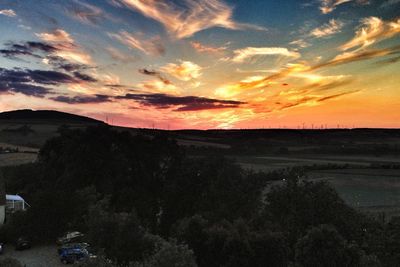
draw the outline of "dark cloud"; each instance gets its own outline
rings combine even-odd
[[[145,68],[143,68],[138,70],[139,72],[140,73],[144,75],[152,76],[156,77],[160,80],[165,84],[168,85],[168,84],[172,84],[172,82],[166,78],[162,76],[163,75],[159,72],[154,70],[149,70]]]
[[[241,105],[247,103],[243,102],[230,100],[221,100],[201,97],[193,96],[175,96],[164,94],[127,94],[124,96],[115,97],[118,99],[124,99],[133,100],[147,106],[152,106],[158,108],[170,108],[175,107],[174,111],[195,111],[211,109],[233,108],[237,108]]]
[[[39,97],[43,97],[50,92],[50,89],[45,87],[36,85],[21,83],[10,82],[0,81],[0,94],[3,93],[7,93],[5,94],[12,93],[20,93],[25,95]]]
[[[97,94],[99,95],[81,96],[76,96],[72,97],[66,96],[60,96],[49,98],[52,100],[59,102],[70,104],[88,104],[99,103],[110,102],[111,100],[110,96]]]
[[[7,93],[20,93],[31,96],[42,97],[49,93],[51,89],[41,85],[58,85],[66,83],[71,83],[76,82],[76,79],[64,73],[53,71],[34,70],[14,69],[8,69],[0,68],[0,92]]]
[[[59,51],[63,49],[62,47],[56,47],[47,43],[43,42],[32,42],[14,43],[10,42],[5,44],[5,48],[0,50],[0,54],[7,58],[14,59],[20,59],[24,56],[28,56],[46,60],[46,63],[52,67],[57,70],[63,70],[69,72],[73,72],[86,70],[94,67],[83,64],[70,63],[62,57],[56,56],[52,53]],[[82,76],[82,80],[86,80],[88,75],[85,77]],[[86,81],[93,81],[93,79],[90,79]]]
[[[61,57],[53,55],[53,52],[60,50],[60,48],[51,45],[44,42],[34,42],[12,43],[11,42],[6,44],[6,49],[1,49],[0,54],[7,58],[16,59],[20,59],[21,56],[29,56],[41,59],[54,69],[53,71],[31,70],[8,70],[2,69],[2,78],[8,80],[13,79],[13,80],[17,79],[21,82],[25,83],[30,82],[42,84],[56,85],[62,83],[70,83],[82,81],[87,82],[97,82],[97,79],[87,74],[83,73],[83,71],[94,67],[82,64],[71,63]],[[69,72],[69,74],[62,72],[61,71]]]
[[[3,82],[22,83],[35,83],[49,85],[56,85],[66,83],[73,83],[77,81],[74,77],[64,73],[55,71],[34,70],[14,69],[8,69],[0,68],[0,78]]]
[[[77,80],[71,76],[67,74],[60,72],[55,71],[33,70],[27,70],[26,73],[26,77],[30,77],[31,81],[36,83],[52,85],[56,85],[68,83],[75,83]]]
[[[75,71],[74,73],[73,71],[74,76],[80,80],[88,82],[97,82],[97,79],[96,79],[89,75]]]
[[[57,48],[53,46],[43,42],[34,42],[28,41],[30,42],[18,43],[13,43],[11,42],[6,44],[6,48],[2,49],[0,49],[0,54],[8,58],[17,58],[20,56],[31,56],[39,58],[42,58],[42,56],[36,53],[46,53],[46,54],[54,52],[58,50]]]
[[[87,75],[78,72],[74,72],[74,76],[62,72],[54,71],[40,70],[18,69],[20,68],[10,69],[0,68],[0,93],[20,93],[31,96],[42,97],[51,92],[52,89],[44,86],[58,86],[64,84],[76,83],[82,81],[91,82],[95,81],[95,79]]]

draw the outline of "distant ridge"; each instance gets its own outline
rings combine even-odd
[[[83,116],[62,112],[51,110],[38,110],[36,111],[28,109],[21,110],[16,110],[12,111],[0,112],[0,120],[43,120],[60,121],[80,123],[89,123],[104,124],[104,122],[91,118]]]

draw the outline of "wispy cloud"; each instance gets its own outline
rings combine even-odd
[[[309,43],[302,38],[295,40],[289,43],[291,45],[295,46],[299,48],[306,48],[310,46],[310,43]]]
[[[118,40],[122,43],[133,49],[137,49],[148,55],[154,55],[159,56],[165,54],[165,48],[160,37],[159,36],[155,36],[147,40],[141,33],[129,33],[126,31],[122,31],[117,34],[109,33],[109,36],[114,38]]]
[[[329,22],[319,27],[312,30],[310,34],[310,36],[317,38],[328,37],[335,34],[340,32],[344,25],[344,23],[340,21],[333,19],[332,18]]]
[[[180,64],[170,63],[166,65],[161,68],[162,71],[171,75],[183,81],[188,81],[198,78],[203,74],[201,73],[202,67],[192,62],[188,61],[182,61]]]
[[[106,16],[102,9],[93,5],[75,0],[74,0],[72,5],[68,6],[67,13],[74,18],[83,23],[96,25],[103,20]]]
[[[247,48],[239,49],[234,51],[234,56],[232,59],[233,62],[242,62],[247,59],[256,56],[272,56],[270,55],[289,57],[294,58],[298,58],[301,56],[300,53],[293,51],[288,50],[287,48],[279,47],[245,47]]]
[[[343,53],[337,56],[333,59],[329,61],[325,62],[323,62],[313,67],[313,69],[317,69],[319,68],[332,66],[344,64],[360,61],[365,60],[391,55],[399,54],[400,52],[400,46],[396,46],[394,47],[383,49],[377,49],[365,51],[349,52]]]
[[[226,50],[228,48],[226,47],[216,47],[203,44],[199,42],[195,42],[193,41],[189,43],[191,44],[191,46],[197,51],[203,53],[220,53]]]
[[[92,63],[92,59],[90,55],[82,50],[75,44],[74,40],[69,33],[62,29],[57,29],[51,32],[37,33],[36,35],[41,39],[52,44],[52,45],[58,49],[54,52],[54,56],[57,56],[69,61],[88,65]]]
[[[54,43],[72,43],[75,41],[71,38],[70,34],[65,31],[61,29],[57,29],[52,32],[37,33],[36,36],[43,40],[44,41]]]
[[[336,7],[342,4],[353,1],[354,0],[320,0],[320,9],[323,14],[327,14],[331,12],[336,9]]]
[[[139,57],[131,54],[129,54],[122,52],[115,48],[111,47],[107,47],[106,50],[111,57],[113,59],[124,63],[128,63],[135,62],[139,60]]]
[[[175,4],[171,1],[168,2],[155,0],[119,0],[127,6],[141,13],[145,16],[160,22],[172,36],[180,39],[189,37],[202,30],[214,27],[221,27],[231,29],[235,29],[252,28],[260,30],[264,28],[247,24],[243,24],[235,22],[232,17],[233,9],[221,0],[205,0],[201,1],[193,0],[185,0],[179,5]]]
[[[400,19],[392,21],[384,21],[377,17],[369,17],[362,20],[361,23],[362,24],[356,32],[354,38],[340,47],[344,51],[354,48],[358,47],[361,49],[365,48],[385,39],[390,38],[400,33]]]
[[[9,17],[13,17],[17,16],[14,10],[10,9],[2,9],[4,10],[0,10],[0,15],[4,15]]]

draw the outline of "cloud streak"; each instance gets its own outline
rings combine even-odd
[[[400,33],[400,19],[395,20],[391,21],[384,21],[377,17],[369,17],[362,20],[361,23],[362,24],[356,32],[354,38],[343,45],[339,48],[343,51],[346,51],[350,49],[356,48],[363,49],[385,39],[390,38]]]
[[[293,51],[288,50],[287,48],[279,47],[246,47],[246,48],[235,50],[234,53],[235,54],[231,61],[235,62],[240,63],[244,61],[249,58],[251,58],[257,56],[280,56],[292,58],[298,58],[301,56],[300,53]]]
[[[61,96],[51,97],[50,99],[54,101],[59,102],[70,104],[92,104],[110,102],[112,101],[110,97],[111,96],[97,94],[99,95],[93,95],[73,96],[74,97],[66,96]]]
[[[105,14],[102,9],[93,5],[75,0],[72,5],[68,6],[67,13],[70,15],[74,18],[83,23],[89,24],[96,25],[106,18]]]
[[[147,17],[157,21],[163,25],[169,33],[171,35],[179,39],[187,38],[200,31],[215,27],[219,27],[237,30],[237,29],[250,28],[261,30],[261,27],[245,24],[241,24],[234,21],[232,17],[233,13],[233,9],[221,0],[205,0],[201,1],[193,0],[188,0],[182,1],[182,5],[177,5],[170,1],[166,2],[157,0],[121,0],[126,6],[135,10]]]
[[[11,59],[15,59],[21,56],[30,56],[38,58],[39,58],[43,57],[40,54],[44,53],[45,54],[56,52],[57,48],[51,45],[41,42],[35,42],[27,41],[29,42],[21,43],[8,43],[6,44],[6,48],[2,49],[0,49],[0,54],[6,57]]]
[[[327,14],[330,13],[336,9],[336,7],[345,3],[353,1],[354,0],[320,0],[320,9],[323,14]]]
[[[317,38],[329,37],[330,36],[340,32],[344,25],[344,23],[340,21],[333,19],[332,18],[329,22],[311,31],[310,36]]]
[[[198,111],[203,110],[218,109],[237,108],[246,103],[245,102],[229,100],[222,100],[202,97],[192,96],[174,96],[166,94],[127,94],[123,96],[115,97],[118,99],[129,100],[133,100],[143,105],[147,106],[151,106],[156,108],[163,109],[173,108],[174,111]]]
[[[165,54],[165,48],[159,36],[156,36],[149,39],[144,38],[143,34],[137,33],[133,34],[126,31],[121,31],[117,34],[113,33],[109,33],[109,36],[116,39],[122,43],[133,49],[137,49],[146,54],[151,55],[160,56]]]
[[[224,47],[215,47],[203,44],[199,42],[195,42],[193,41],[189,43],[191,44],[191,46],[197,51],[201,53],[221,53],[223,52],[228,48]]]

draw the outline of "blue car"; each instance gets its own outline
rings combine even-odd
[[[65,264],[72,264],[76,262],[88,259],[90,257],[89,253],[86,249],[82,248],[74,247],[72,248],[68,248],[60,249],[59,251],[60,261]]]
[[[61,255],[62,251],[70,249],[86,249],[88,252],[90,248],[90,245],[87,243],[69,243],[71,244],[66,244],[58,248],[58,254]]]

